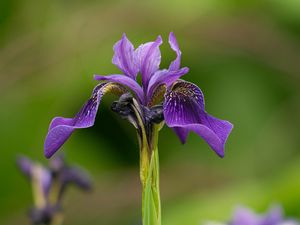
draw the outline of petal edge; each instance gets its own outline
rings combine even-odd
[[[45,140],[44,147],[44,153],[47,158],[50,158],[67,140],[71,135],[75,129],[82,128],[87,128],[93,126],[98,109],[99,105],[104,94],[111,92],[118,94],[125,93],[126,89],[118,84],[110,82],[106,83],[102,83],[96,86],[94,89],[91,97],[84,105],[74,118],[69,118],[57,117],[53,119],[49,127],[48,133]]]

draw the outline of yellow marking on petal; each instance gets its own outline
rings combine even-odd
[[[117,83],[107,83],[101,90],[102,93],[104,94],[108,93],[112,93],[117,95],[121,95],[125,93],[126,91],[127,93],[127,89],[123,86]]]
[[[148,102],[148,107],[151,107],[155,105],[160,103],[163,100],[164,96],[165,92],[166,94],[166,86],[167,85],[163,84],[159,86],[154,90],[154,91],[149,103]]]

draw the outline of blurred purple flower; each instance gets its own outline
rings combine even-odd
[[[49,224],[54,215],[61,212],[61,203],[62,197],[66,189],[70,184],[74,184],[78,187],[84,190],[91,190],[91,181],[87,173],[75,167],[71,167],[66,164],[63,156],[56,157],[49,162],[49,168],[44,167],[38,163],[32,161],[24,156],[20,156],[17,160],[17,164],[22,172],[31,180],[35,201],[35,205],[30,211],[29,215],[33,224]],[[53,196],[57,197],[53,200]]]
[[[241,207],[237,208],[229,225],[299,225],[298,221],[286,219],[284,218],[282,208],[278,206],[277,206],[272,208],[264,215],[259,215],[246,208]]]
[[[74,185],[83,190],[87,191],[91,189],[91,182],[90,178],[87,173],[82,170],[79,168],[73,166],[71,167],[66,164],[64,158],[61,154],[60,156],[56,157],[49,162],[49,170],[51,171],[53,179],[55,179],[60,183],[59,198],[60,199],[68,186],[73,185]]]
[[[40,190],[42,190],[43,196],[46,200],[50,188],[52,183],[52,178],[51,173],[49,170],[38,163],[36,163],[24,156],[19,156],[17,159],[17,164],[24,175],[25,175],[32,180],[34,180],[35,183],[39,189]]]
[[[159,47],[162,43],[162,39],[159,35],[154,42],[150,42],[140,45],[136,50],[124,33],[121,39],[114,46],[114,55],[112,61],[124,74],[116,74],[105,76],[99,75],[95,75],[95,80],[102,81],[106,81],[97,85],[94,89],[91,97],[77,114],[74,118],[55,117],[51,122],[45,142],[44,151],[47,158],[51,157],[65,142],[76,128],[85,128],[93,126],[99,105],[104,94],[111,92],[121,95],[131,90],[135,96],[136,101],[138,102],[141,113],[145,114],[142,118],[146,120],[147,115],[152,118],[154,123],[160,122],[164,119],[167,126],[171,127],[179,137],[182,143],[185,143],[189,132],[192,131],[196,133],[206,141],[209,145],[220,157],[224,157],[224,145],[233,127],[231,123],[216,118],[206,113],[204,103],[204,97],[202,91],[195,84],[178,79],[190,70],[186,67],[180,68],[181,60],[181,52],[175,37],[172,31],[169,36],[169,45],[176,54],[176,59],[172,61],[168,69],[159,69],[161,59],[161,55]],[[125,116],[131,111],[126,108],[117,108],[119,113]],[[139,72],[141,74],[142,82],[141,86],[136,79]],[[161,103],[163,105],[154,106]]]

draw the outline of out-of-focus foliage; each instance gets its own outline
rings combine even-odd
[[[193,225],[207,219],[226,220],[237,204],[248,205],[263,211],[273,202],[282,202],[288,215],[300,217],[300,185],[299,181],[300,161],[300,103],[300,3],[296,0],[270,0],[266,1],[252,0],[240,1],[236,0],[136,1],[55,0],[51,1],[17,0],[1,0],[0,5],[0,173],[1,180],[0,195],[0,224],[26,224],[26,210],[32,201],[29,186],[16,169],[15,158],[18,153],[26,154],[38,160],[43,160],[43,142],[50,120],[56,115],[73,116],[89,96],[97,82],[92,79],[93,73],[108,74],[119,71],[111,63],[112,47],[125,31],[135,45],[155,39],[158,34],[162,34],[165,42],[161,49],[163,56],[162,68],[166,66],[175,56],[167,44],[167,35],[171,30],[176,34],[183,53],[183,65],[190,67],[190,73],[183,78],[198,84],[205,94],[207,111],[211,114],[231,121],[235,126],[226,146],[226,157],[220,160],[197,135],[191,134],[186,145],[182,146],[170,129],[164,128],[160,136],[161,182],[164,225],[177,224]],[[89,196],[77,196],[75,192],[71,192],[64,207],[67,212],[65,224],[138,224],[140,216],[140,198],[138,174],[138,148],[134,129],[110,110],[113,96],[106,96],[100,110],[96,124],[93,128],[76,132],[63,148],[70,160],[78,163],[89,169],[95,178],[96,190]]]

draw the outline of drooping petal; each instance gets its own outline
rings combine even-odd
[[[175,129],[176,132],[183,143],[185,142],[188,132],[193,131],[203,138],[209,145],[220,157],[224,157],[224,145],[232,129],[232,124],[227,121],[218,119],[206,113],[204,107],[204,97],[200,89],[195,85],[189,82],[181,81],[177,81],[173,86],[165,95],[164,108],[164,116],[166,124],[170,127]]]
[[[161,36],[157,36],[159,37],[153,42],[149,42],[141,45],[137,48],[135,52],[137,61],[142,78],[142,83],[145,90],[147,90],[148,83],[151,77],[159,68],[159,67],[161,60],[161,53],[159,47],[162,43],[162,39]]]
[[[175,36],[173,32],[172,31],[169,35],[169,43],[172,49],[173,50],[175,51],[177,56],[175,60],[172,62],[171,63],[169,67],[169,70],[178,70],[180,68],[181,58],[181,52]]]
[[[59,177],[59,180],[61,184],[58,198],[60,202],[65,191],[70,185],[75,185],[79,188],[83,190],[87,191],[91,190],[92,186],[90,177],[89,176],[86,172],[75,167],[68,167],[64,168]]]
[[[164,84],[168,87],[171,85],[182,76],[188,73],[189,69],[190,68],[185,67],[178,70],[171,71],[167,70],[160,70],[154,73],[154,74],[151,78],[148,85],[147,96],[147,101],[150,101],[154,92],[156,88],[162,84]]]
[[[125,75],[130,77],[133,79],[135,79],[138,73],[138,67],[136,62],[134,48],[132,44],[128,39],[124,33],[122,37],[113,47],[114,51],[114,55],[112,61],[112,63],[116,65]]]
[[[167,92],[165,96],[164,107],[165,118],[167,123],[172,124],[182,125],[189,124],[200,123],[200,115],[204,109],[204,97],[202,91],[195,85],[189,82],[184,81],[180,80],[175,83]]]
[[[185,144],[187,137],[189,133],[188,129],[180,127],[174,127],[172,128],[173,130],[179,138],[181,142],[181,143]]]
[[[87,190],[91,189],[91,185],[92,187],[90,176],[84,171],[78,168],[74,167],[69,167],[64,171],[62,179],[63,184],[72,183],[73,183],[83,190]]]
[[[224,157],[224,146],[227,138],[222,140],[216,133],[217,126],[222,125],[221,126],[223,127],[219,128],[226,131],[221,131],[221,133],[224,133],[224,136],[230,132],[232,128],[230,123],[226,121],[219,120],[215,118],[214,117],[214,122],[215,124],[220,123],[216,126],[214,125],[209,126],[198,123],[181,125],[175,124],[168,125],[169,127],[176,128],[180,128],[185,129],[185,132],[193,131],[205,140],[211,148],[215,151],[218,156],[223,157]],[[185,134],[186,136],[181,137],[180,135],[179,137],[183,143],[185,142],[187,135],[187,134]]]
[[[106,76],[100,75],[94,75],[94,79],[100,81],[104,81],[102,80],[118,83],[126,86],[134,92],[138,98],[143,104],[144,100],[144,96],[143,91],[139,84],[136,81],[129,77],[124,76],[124,75],[117,74],[115,75],[110,75]]]
[[[123,86],[115,83],[109,82],[108,83],[104,83],[97,85],[94,89],[91,97],[84,105],[74,118],[67,118],[57,117],[53,119],[50,125],[46,138],[44,146],[44,153],[47,158],[49,158],[63,145],[73,132],[75,129],[82,128],[87,128],[93,126],[98,109],[99,105],[103,95],[110,92],[120,95],[127,91]]]

